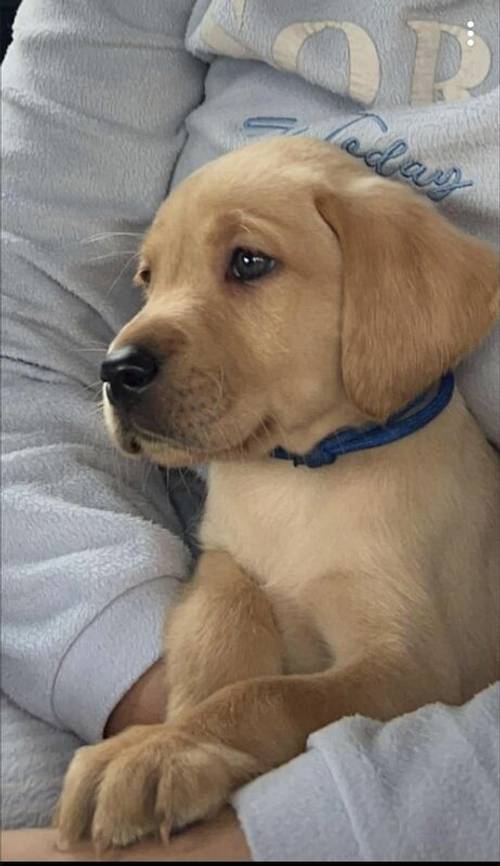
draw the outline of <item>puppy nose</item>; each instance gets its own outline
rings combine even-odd
[[[136,396],[147,388],[154,381],[159,369],[159,365],[155,356],[146,348],[133,345],[126,345],[108,354],[101,366],[101,380],[108,385],[107,393],[110,401],[114,404],[129,402]]]

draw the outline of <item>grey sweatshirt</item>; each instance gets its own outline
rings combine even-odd
[[[3,690],[31,713],[92,742],[100,738],[109,712],[140,674],[160,656],[163,615],[189,573],[190,557],[182,540],[182,528],[159,470],[121,460],[108,444],[97,407],[99,365],[108,342],[141,302],[129,279],[139,238],[169,188],[206,161],[257,136],[307,134],[327,139],[382,174],[413,186],[468,231],[494,242],[498,231],[498,0],[390,0],[198,0],[24,0],[3,70],[3,534]],[[256,859],[495,859],[499,853],[498,689],[491,689],[459,711],[433,706],[385,725],[357,718],[336,723],[311,737],[309,750],[290,764],[243,789],[234,800]],[[459,371],[459,382],[469,405],[492,440],[500,441],[499,331]]]

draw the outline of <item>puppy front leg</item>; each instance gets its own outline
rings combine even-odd
[[[191,584],[184,599],[175,606],[167,619],[165,637],[168,704],[168,721],[174,719],[182,710],[193,707],[225,685],[259,676],[274,675],[282,672],[283,644],[274,619],[270,602],[257,584],[237,564],[230,554],[223,551],[208,551],[201,555]]]
[[[254,677],[279,674],[282,669],[282,641],[274,619],[270,603],[257,584],[242,571],[230,555],[222,551],[210,551],[201,555],[192,581],[183,600],[175,606],[167,620],[165,634],[168,706],[168,724],[134,727],[96,746],[83,748],[78,751],[68,771],[59,808],[58,823],[62,837],[71,842],[90,834],[98,844],[125,844],[148,833],[160,824],[170,825],[160,804],[171,779],[175,783],[176,775],[196,754],[191,755],[192,738],[176,733],[175,720],[179,713],[195,707],[210,695],[228,684]],[[233,770],[225,765],[214,769],[211,752],[199,760],[197,767],[202,776],[208,772],[205,783],[208,794],[215,778],[220,778],[222,787],[232,787]],[[189,822],[199,811],[200,803],[194,803],[194,814],[190,807],[190,791],[176,785],[179,798],[179,810]],[[253,774],[254,760],[243,756],[240,762],[235,751],[226,750],[238,766],[237,781],[242,772]]]
[[[384,721],[414,709],[431,699],[438,699],[432,691],[428,693],[412,660],[385,658],[383,652],[372,653],[341,667],[334,667],[324,672],[308,675],[274,676],[239,682],[221,689],[193,710],[176,720],[178,730],[198,741],[220,746],[222,750],[230,749],[253,760],[257,775],[284,763],[302,752],[311,733],[345,716],[359,714]]]
[[[422,695],[413,693],[414,670],[396,667],[378,654],[355,661],[345,668],[312,675],[271,676],[237,682],[224,687],[194,708],[180,714],[173,723],[131,729],[113,740],[78,752],[66,778],[60,814],[60,831],[70,842],[89,832],[100,847],[125,844],[160,827],[165,838],[171,830],[215,814],[229,798],[233,791],[247,781],[289,760],[303,751],[310,733],[344,716],[358,713],[384,720],[416,707],[422,702]]]

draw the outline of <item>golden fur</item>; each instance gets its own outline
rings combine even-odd
[[[209,493],[200,533],[203,552],[186,596],[167,618],[166,639],[169,702],[166,724],[135,728],[77,754],[68,773],[58,815],[60,833],[71,841],[90,833],[99,845],[125,844],[161,826],[163,834],[216,812],[238,785],[300,754],[311,731],[355,712],[385,720],[436,700],[459,705],[499,676],[499,462],[457,393],[441,416],[414,435],[385,447],[341,457],[331,466],[311,470],[267,457],[275,445],[303,453],[331,430],[373,419],[384,420],[477,346],[496,320],[499,264],[491,248],[455,229],[435,208],[400,184],[378,178],[333,146],[302,138],[266,140],[216,160],[191,176],[164,203],[145,239],[138,279],[147,282],[145,307],[119,334],[113,345],[144,344],[166,359],[158,378],[126,420],[106,405],[107,424],[117,444],[129,454],[137,446],[150,461],[173,466],[209,461]],[[280,262],[268,276],[245,286],[227,274],[230,252],[238,246],[266,252]]]

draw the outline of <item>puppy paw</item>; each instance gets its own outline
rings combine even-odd
[[[99,854],[112,846],[124,846],[152,833],[158,834],[166,844],[172,829],[180,829],[186,825],[215,814],[228,798],[232,790],[258,773],[257,761],[250,756],[217,742],[210,742],[165,725],[133,727],[116,737],[94,746],[84,747],[77,752],[68,770],[57,812],[57,822],[61,848],[85,838],[91,837]]]

